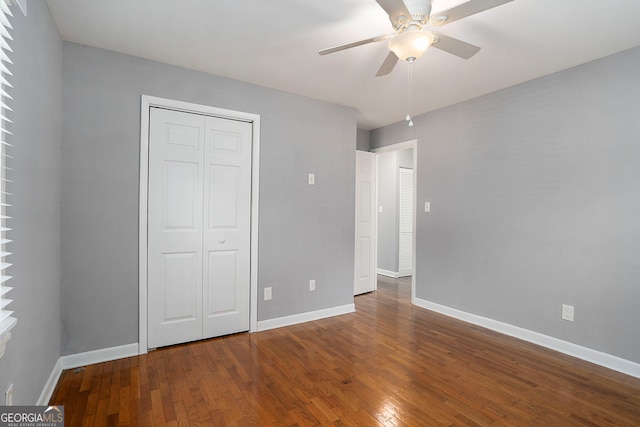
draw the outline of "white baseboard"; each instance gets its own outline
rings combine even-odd
[[[640,364],[612,355],[575,344],[526,329],[462,311],[421,299],[415,298],[412,302],[417,306],[433,311],[510,336],[542,346],[607,368],[635,377],[640,379]]]
[[[49,402],[61,375],[63,370],[71,369],[98,363],[110,361],[128,357],[139,355],[139,342],[125,345],[70,355],[60,357],[57,362],[38,400],[38,405],[45,405]],[[306,313],[304,313],[258,322],[258,331],[262,331],[335,316],[355,312],[355,303],[345,305]]]
[[[51,398],[56,387],[63,370],[71,369],[88,365],[115,360],[138,355],[139,346],[138,343],[134,343],[121,346],[92,351],[70,355],[62,356],[58,359],[38,400],[36,405],[47,405]]]
[[[70,355],[60,357],[57,362],[38,400],[38,405],[46,405],[50,400],[61,375],[63,370],[71,369],[98,363],[110,361],[128,357],[139,355],[139,342],[125,345]],[[258,331],[262,331],[330,317],[355,312],[355,305],[354,303],[341,306],[273,319],[258,322]]]
[[[413,274],[413,269],[411,268],[409,269],[400,269],[398,273],[398,278],[403,277],[412,276]]]
[[[64,356],[61,357],[62,361],[62,369],[65,370],[103,362],[111,361],[119,359],[139,355],[139,347],[137,342],[130,344],[87,352]]]
[[[36,404],[42,406],[48,405],[49,402],[57,385],[59,379],[63,370],[62,365],[62,358],[58,358],[58,359],[40,395]]]
[[[389,277],[395,278],[399,278],[400,276],[399,272],[395,272],[378,268],[377,270],[377,274],[383,275]]]
[[[289,326],[297,324],[321,319],[355,312],[355,304],[350,304],[309,312],[272,319],[261,321],[258,322],[258,327],[257,331],[264,331],[281,327]]]

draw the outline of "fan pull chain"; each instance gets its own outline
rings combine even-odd
[[[409,59],[408,61],[408,113],[405,119],[408,123],[408,126],[411,127],[413,126],[412,115],[412,68],[413,60]]]

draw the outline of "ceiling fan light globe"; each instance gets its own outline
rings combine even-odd
[[[434,35],[430,31],[408,29],[398,34],[389,41],[388,46],[390,50],[394,52],[399,59],[410,62],[421,57],[433,43],[435,39]]]

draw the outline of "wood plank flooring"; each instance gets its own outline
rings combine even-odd
[[[356,297],[357,313],[253,334],[241,334],[165,348],[140,356],[64,371],[50,404],[64,405],[67,426],[199,425],[224,426],[440,426],[535,425],[556,426],[640,426],[640,380],[413,306],[409,302],[410,287],[408,281],[380,278],[377,292]]]

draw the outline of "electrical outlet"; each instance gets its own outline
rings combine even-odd
[[[309,283],[309,291],[315,291],[316,287],[316,285],[315,280],[310,280]]]
[[[570,305],[563,304],[562,307],[562,319],[565,320],[573,322],[574,320],[574,307]]]
[[[10,384],[8,388],[6,389],[5,394],[5,406],[12,406],[13,404],[13,384]]]
[[[264,290],[264,299],[265,301],[273,299],[272,298],[272,287],[265,287]]]

